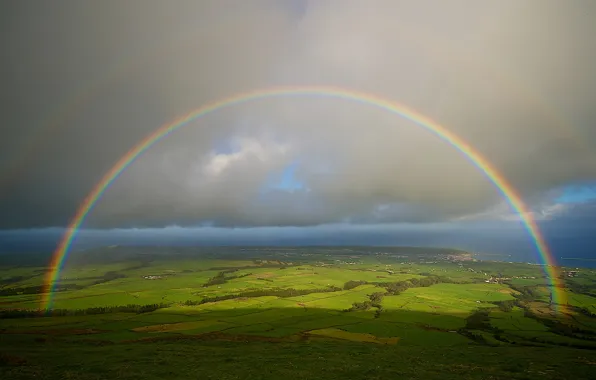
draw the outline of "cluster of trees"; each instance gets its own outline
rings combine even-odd
[[[204,285],[203,283],[203,287],[208,287],[210,286],[223,284],[227,281],[225,277],[225,271],[221,271],[223,272],[219,272],[216,276],[209,278],[209,279]]]
[[[442,283],[452,283],[451,279],[443,276],[430,276],[422,278],[413,278],[408,280],[395,282],[377,283],[373,283],[376,285],[385,288],[389,294],[393,295],[397,295],[401,293],[409,288],[418,287],[427,287],[435,284]]]
[[[510,311],[513,306],[518,306],[524,308],[524,316],[535,319],[549,327],[551,331],[558,334],[583,339],[577,335],[580,331],[583,337],[587,332],[587,335],[596,335],[590,331],[584,331],[578,328],[559,322],[554,322],[550,320],[541,318],[530,311],[524,303],[537,300],[541,295],[541,293],[532,287],[525,286],[523,287],[517,287],[508,283],[508,285],[513,289],[519,292],[520,294],[515,295],[516,299],[515,301],[504,301],[497,304],[501,310]],[[574,307],[575,310],[589,317],[596,318],[596,314],[592,312],[586,307]],[[578,288],[572,288],[572,291],[579,293],[586,294],[587,290],[583,288],[583,286],[571,281],[568,282],[574,285],[578,285]],[[502,303],[513,303],[510,308],[509,305],[503,306]]]
[[[373,284],[379,287],[385,288],[386,293],[381,292],[377,292],[369,295],[369,300],[361,302],[357,302],[353,303],[351,308],[343,310],[347,312],[362,310],[368,310],[372,308],[376,308],[375,315],[376,318],[380,317],[383,310],[381,303],[385,294],[397,295],[409,288],[418,287],[426,287],[443,282],[453,282],[450,278],[442,276],[429,276],[422,278],[413,278],[405,281],[391,282],[371,282],[351,280],[345,283],[343,287],[344,290],[349,290],[361,285],[369,284]]]
[[[341,291],[342,289],[338,287],[330,286],[330,287],[319,289],[304,289],[282,288],[274,288],[270,289],[254,290],[238,293],[204,298],[199,301],[191,300],[187,300],[184,304],[189,306],[194,305],[198,305],[211,302],[215,302],[232,299],[241,298],[247,298],[269,296],[274,296],[282,298],[293,297],[315,293],[321,293]]]
[[[186,300],[183,304],[187,306],[193,306],[201,304],[201,301],[190,300]]]
[[[492,333],[496,340],[506,342],[510,342],[501,336],[504,331],[491,325],[490,322],[489,314],[491,310],[488,308],[480,308],[473,313],[467,318],[465,327],[458,329],[458,333],[467,337],[481,344],[489,344],[484,336],[471,330],[477,330],[486,331]]]
[[[371,302],[369,301],[366,301],[362,302],[354,302],[350,308],[343,311],[349,312],[354,311],[364,311],[369,310],[372,306]]]
[[[525,286],[516,286],[510,283],[507,283],[508,286],[514,290],[520,293],[515,295],[514,295],[519,301],[528,302],[534,301],[540,297],[541,293],[533,287]]]
[[[44,285],[40,285],[36,286],[25,287],[11,288],[6,288],[0,289],[0,296],[10,296],[24,294],[38,294],[45,293],[47,289]],[[71,290],[79,290],[84,288],[84,286],[73,284],[67,284],[63,285],[58,285],[52,290],[56,292]]]
[[[359,286],[367,284],[367,282],[365,281],[358,281],[350,280],[343,285],[343,289],[346,290],[350,290],[355,288]]]
[[[489,317],[490,309],[482,308],[475,312],[467,318],[465,327],[457,331],[458,332],[481,343],[486,343],[483,337],[475,333],[469,330],[479,330],[491,332],[497,340],[508,343],[515,343],[502,336],[503,330],[493,326],[491,326]],[[596,333],[590,330],[586,330],[576,326],[566,324],[558,320],[554,320],[540,317],[536,315],[530,310],[526,308],[524,312],[525,317],[532,318],[545,325],[553,333],[577,339],[592,341],[596,341]],[[498,303],[500,310],[507,309],[510,311],[513,306],[516,306],[519,301],[511,300]],[[594,349],[594,346],[579,344],[570,342],[566,345],[579,348],[587,348]],[[551,343],[547,340],[541,340],[538,336],[530,339],[531,341],[547,343]]]
[[[587,307],[581,307],[583,308],[578,308],[580,313],[581,313],[589,317],[596,318],[596,313],[592,313]]]
[[[511,312],[513,308],[513,307],[517,305],[519,301],[515,300],[508,300],[504,301],[498,301],[494,302],[498,307],[501,311],[507,312]]]
[[[224,271],[228,271],[233,272],[238,270],[247,269],[254,269],[256,264],[261,268],[277,268],[289,265],[280,261],[275,260],[275,262],[269,261],[265,263],[261,260],[252,260],[255,265],[250,265],[230,267],[211,267],[206,270],[213,271],[213,270]],[[247,258],[237,258],[240,260],[244,260]],[[221,257],[218,258],[221,259]]]
[[[483,344],[488,344],[488,343],[484,337],[480,334],[472,332],[462,328],[458,330],[458,333],[478,343]]]
[[[454,282],[450,278],[442,276],[429,276],[422,278],[413,278],[405,281],[389,282],[372,282],[351,280],[345,283],[343,287],[344,290],[349,290],[365,284],[372,284],[386,289],[389,294],[393,295],[397,295],[409,288],[418,287],[426,287],[440,283],[450,283]]]
[[[163,308],[167,308],[171,304],[161,303],[159,304],[154,304],[140,305],[132,304],[117,306],[95,307],[83,309],[59,309],[37,310],[15,309],[9,309],[0,311],[0,319],[23,318],[28,318],[50,316],[69,316],[92,315],[114,313],[136,313],[138,314],[150,312]]]
[[[550,331],[556,334],[566,336],[573,338],[585,340],[596,341],[596,332],[590,330],[586,330],[581,328],[577,326],[565,324],[561,320],[557,320],[545,318],[541,318],[540,316],[535,314],[530,310],[526,308],[524,315],[529,318],[532,318],[549,328]]]
[[[221,271],[222,271],[226,273],[232,273],[242,269],[254,268],[251,266],[238,266],[236,267],[211,267],[206,270],[212,271],[216,271],[214,270]]]
[[[583,342],[572,341],[568,341],[566,342],[563,341],[555,343],[560,346],[565,346],[573,348],[592,350],[596,350],[594,346],[593,345],[588,343],[584,344],[581,343]],[[553,342],[548,340],[541,337],[533,337],[528,340],[535,342],[550,344],[554,343]]]
[[[22,294],[38,294],[44,292],[44,286],[39,285],[41,286],[22,287],[16,288],[6,288],[0,289],[0,296],[10,296]]]
[[[362,310],[364,311],[368,310],[372,308],[376,308],[375,314],[375,318],[379,318],[383,310],[382,301],[384,296],[384,292],[376,292],[368,295],[369,300],[362,302],[357,302],[353,303],[351,308],[343,310],[347,312],[358,311]]]
[[[48,289],[43,285],[37,285],[37,286],[6,288],[0,289],[0,296],[11,296],[23,294],[39,294],[43,293]],[[113,271],[108,271],[103,276],[99,277],[85,278],[88,279],[96,279],[87,286],[95,285],[121,278],[126,278],[126,275]],[[52,291],[56,292],[84,289],[86,286],[74,284],[57,284]],[[20,281],[27,278],[21,276],[17,276],[6,280],[4,280],[4,285]]]
[[[480,308],[473,313],[466,319],[466,323],[465,328],[469,330],[478,330],[491,331],[495,328],[491,326],[489,317],[490,309],[486,308]]]
[[[252,275],[252,273],[248,273],[240,275],[226,277],[226,274],[231,273],[237,272],[239,270],[237,269],[228,269],[230,270],[225,270],[220,272],[215,276],[209,279],[203,286],[203,287],[207,287],[215,285],[220,285],[225,283],[230,280],[245,277]]]
[[[596,292],[593,286],[579,283],[578,282],[571,279],[565,278],[567,287],[573,292],[575,293],[582,294],[594,297],[596,297]]]
[[[4,279],[0,279],[0,285],[10,285],[10,284],[19,282],[27,279],[32,277],[17,276],[13,276],[13,277],[6,278]]]
[[[376,292],[374,293],[369,295],[369,299],[371,303],[372,307],[381,308],[381,303],[384,296],[384,293],[382,292]]]
[[[96,280],[91,283],[91,285],[95,285],[107,282],[118,279],[124,278],[128,277],[125,275],[114,271],[110,271],[105,273],[102,277],[97,278]]]

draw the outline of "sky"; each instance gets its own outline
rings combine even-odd
[[[471,0],[433,1],[367,0],[218,0],[166,2],[151,0],[84,2],[72,0],[41,1],[0,2],[0,111],[0,246],[23,236],[39,238],[66,226],[83,200],[103,176],[129,149],[157,128],[209,102],[254,89],[298,85],[335,86],[394,100],[436,121],[478,150],[519,192],[559,255],[590,254],[596,235],[596,76],[592,67],[596,57],[596,24],[592,23],[596,5],[593,1],[513,0],[479,2]],[[140,157],[111,185],[86,219],[83,228],[108,239],[121,234],[155,236],[181,228],[185,235],[239,242],[238,234],[263,234],[274,242],[289,234],[299,241],[343,241],[347,230],[364,243],[375,242],[381,232],[394,244],[412,241],[477,246],[485,250],[521,249],[527,245],[518,219],[492,184],[462,153],[408,120],[374,107],[334,97],[272,97],[222,109],[196,120],[162,140]],[[505,239],[509,248],[496,248]]]

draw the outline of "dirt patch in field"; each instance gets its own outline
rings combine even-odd
[[[18,334],[41,335],[87,335],[103,333],[109,330],[89,329],[45,329],[43,330],[10,330],[2,331],[3,334]]]
[[[283,337],[273,337],[257,335],[241,334],[229,334],[220,331],[191,335],[184,334],[176,335],[161,335],[153,337],[145,337],[137,339],[126,340],[115,343],[118,344],[141,343],[150,343],[166,341],[217,341],[240,342],[257,342],[280,343],[286,343],[310,341],[328,341],[329,339],[340,341],[349,341],[390,345],[396,345],[399,341],[400,337],[383,338],[377,337],[370,334],[352,333],[346,331],[335,329],[322,329],[305,332]]]
[[[260,278],[267,278],[274,277],[274,273],[272,272],[264,272],[266,273],[261,273],[257,275],[256,276]]]
[[[444,332],[448,332],[454,330],[452,329],[444,329],[433,326],[432,326],[425,324],[416,324],[416,326],[422,329],[427,331]]]
[[[107,340],[91,339],[81,339],[76,341],[78,342],[76,343],[80,343],[95,346],[104,346],[113,345],[116,343],[115,342]]]
[[[290,341],[288,338],[281,338],[260,336],[256,335],[236,334],[227,334],[220,332],[210,332],[212,333],[207,333],[195,335],[180,335],[174,336],[152,337],[147,337],[138,339],[122,341],[121,343],[135,343],[139,342],[150,343],[160,341],[198,340],[204,341],[211,340],[215,340],[237,342],[267,342],[278,343]],[[292,340],[296,340],[295,336]]]
[[[153,325],[145,326],[134,328],[130,331],[138,332],[151,333],[155,333],[170,332],[177,331],[190,330],[198,328],[210,326],[219,323],[216,321],[190,321],[188,322],[184,322],[164,324]]]
[[[530,310],[541,317],[544,318],[556,319],[557,315],[553,309],[551,309],[550,305],[544,303],[538,302],[532,302],[528,304]],[[557,310],[561,313],[565,313],[568,312],[564,305],[559,305]]]
[[[2,352],[0,352],[0,366],[21,366],[26,364],[26,359],[18,356]]]
[[[384,338],[375,336],[371,334],[365,333],[356,333],[345,331],[340,329],[332,328],[327,328],[325,329],[312,330],[305,333],[306,334],[324,337],[328,338],[352,341],[357,342],[362,342],[389,345],[393,345],[397,344],[400,338],[398,337],[394,337]]]

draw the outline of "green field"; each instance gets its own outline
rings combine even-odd
[[[101,249],[75,257],[62,272],[50,310],[42,310],[44,267],[16,266],[1,267],[0,328],[0,377],[5,378],[153,378],[190,376],[194,366],[220,378],[276,378],[290,373],[297,378],[345,378],[352,375],[368,378],[405,375],[414,378],[491,378],[585,378],[596,369],[596,305],[595,291],[596,271],[584,268],[568,280],[562,267],[564,304],[548,304],[551,288],[537,265],[475,261],[463,252],[398,248],[345,248],[213,249],[168,256],[164,253],[132,254],[122,247],[120,257],[112,251],[104,258]],[[251,365],[256,359],[265,370],[259,377]],[[221,374],[211,368],[215,366],[227,369]],[[118,364],[129,368],[121,373]]]

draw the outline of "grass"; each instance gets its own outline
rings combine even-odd
[[[582,294],[574,293],[567,289],[563,290],[564,294],[564,298],[569,305],[580,307],[584,307],[590,310],[594,313],[596,313],[596,298]]]
[[[592,348],[596,349],[596,319],[579,312],[579,308],[594,310],[596,298],[562,288],[569,306],[560,305],[561,313],[555,314],[548,304],[549,294],[540,268],[534,265],[487,262],[450,262],[433,257],[411,258],[334,253],[333,249],[325,249],[324,265],[319,257],[299,256],[277,258],[282,262],[295,261],[300,265],[281,265],[268,254],[266,266],[252,260],[225,259],[133,260],[118,263],[73,265],[60,276],[84,288],[55,293],[54,308],[76,309],[133,304],[167,303],[169,307],[142,314],[128,313],[13,319],[0,319],[0,378],[34,378],[136,379],[196,377],[200,369],[201,378],[277,378],[288,376],[299,379],[330,378],[461,378],[476,379],[589,378],[596,364]],[[185,305],[185,301],[266,289],[327,289],[331,286],[342,288],[347,281],[363,281],[369,283],[351,289],[289,297],[267,296],[231,299],[191,306]],[[371,283],[424,279],[429,276],[441,276],[449,281],[423,287],[411,287],[397,295],[385,294],[380,304],[367,310],[346,312],[353,304],[367,301],[372,293],[386,293],[385,289]],[[2,279],[23,278],[3,286],[15,288],[37,284],[43,277],[36,267],[3,267]],[[484,282],[496,276],[508,277],[515,288],[531,287],[536,297],[532,300],[520,302],[507,313],[498,307],[499,302],[516,301],[522,294],[505,284]],[[38,308],[40,296],[20,294],[0,297],[0,308]],[[127,276],[98,284],[89,280],[111,271]],[[227,267],[229,280],[221,284],[202,286]],[[581,271],[581,285],[596,284],[596,272]],[[553,329],[553,322],[567,327],[568,333]],[[143,279],[149,274],[162,276],[156,280]],[[473,319],[482,309],[485,317]]]
[[[179,378],[230,379],[277,379],[281,378],[306,379],[326,378],[331,379],[359,378],[374,379],[397,378],[420,379],[571,379],[591,379],[594,369],[594,358],[579,350],[565,349],[558,351],[554,361],[549,348],[534,347],[530,350],[526,347],[477,347],[449,348],[433,346],[423,347],[401,345],[401,341],[394,345],[367,344],[345,340],[281,343],[254,341],[211,341],[179,340],[145,343],[125,343],[102,346],[83,343],[34,343],[10,336],[11,352],[1,355],[0,377],[8,379],[26,379],[35,378],[58,379],[147,379]]]

